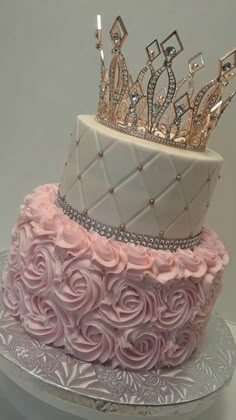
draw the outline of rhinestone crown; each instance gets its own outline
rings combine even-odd
[[[138,74],[137,78],[133,79],[129,73],[122,49],[128,34],[122,19],[119,15],[114,22],[110,31],[112,46],[112,56],[109,68],[105,67],[102,39],[101,16],[97,16],[96,46],[100,53],[101,63],[101,77],[99,101],[97,113],[97,120],[102,124],[119,131],[136,137],[170,146],[198,151],[204,151],[206,147],[211,131],[217,124],[223,112],[236,93],[236,89],[227,98],[223,99],[224,89],[235,75],[236,61],[236,49],[228,53],[219,60],[219,68],[217,77],[202,88],[198,93],[194,96],[194,74],[205,66],[201,53],[194,55],[188,62],[189,73],[177,82],[173,69],[173,63],[176,58],[184,49],[176,30],[160,43],[156,39],[146,47],[147,63]],[[167,77],[167,87],[159,87],[159,80],[164,73]],[[153,67],[159,56],[165,57],[162,66]]]

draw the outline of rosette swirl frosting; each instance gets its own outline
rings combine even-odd
[[[120,365],[133,370],[139,366],[139,369],[151,369],[155,367],[164,365],[164,361],[163,357],[166,350],[167,334],[159,331],[153,327],[154,328],[137,328],[135,329],[130,329],[126,330],[117,347],[115,356],[112,362],[114,367]]]
[[[168,340],[166,348],[165,357],[165,366],[175,366],[181,364],[189,358],[197,346],[198,342],[200,338],[200,333],[194,324],[190,324],[184,326],[180,329],[171,333]]]
[[[151,249],[127,244],[103,237],[94,232],[89,232],[65,216],[55,204],[57,185],[47,185],[39,187],[26,197],[16,226],[13,233],[7,268],[4,278],[4,303],[13,316],[20,318],[27,332],[44,343],[64,346],[66,351],[85,361],[111,362],[113,366],[120,366],[130,369],[150,369],[163,366],[175,366],[184,362],[192,353],[198,344],[205,328],[215,302],[221,290],[223,270],[228,261],[228,257],[224,247],[214,232],[208,229],[203,230],[200,244],[192,250],[183,250],[179,249],[175,252]]]
[[[111,327],[105,324],[97,312],[90,312],[85,315],[76,326],[67,329],[66,333],[65,346],[66,351],[85,361],[90,362],[98,360],[103,363],[112,359],[115,353],[116,341],[116,331]]]
[[[52,343],[55,345],[60,346],[64,345],[64,331],[66,326],[69,325],[69,320],[65,312],[60,310],[54,303],[53,301],[44,297],[39,296],[25,295],[25,311],[24,315],[22,319],[24,328],[28,332],[34,337],[44,343]]]
[[[92,271],[89,264],[86,264],[86,261],[80,260],[80,264],[78,266],[78,260],[75,258],[63,264],[63,277],[56,279],[51,289],[54,296],[56,297],[59,304],[64,310],[75,313],[78,318],[98,307],[102,298],[102,292],[101,288],[102,280],[102,274],[98,271],[94,270]]]
[[[102,318],[108,323],[118,328],[127,328],[141,324],[151,323],[156,321],[158,316],[157,313],[157,296],[154,288],[148,289],[140,282],[127,280],[123,280],[117,275],[112,276],[107,276],[103,282],[104,300],[100,303],[99,310]]]
[[[5,290],[4,297],[5,304],[11,313],[14,317],[19,318],[25,313],[25,303],[24,305],[25,293],[24,284],[22,280],[19,272],[14,270],[14,268],[9,268],[6,275],[4,279]]]

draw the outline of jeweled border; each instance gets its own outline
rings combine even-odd
[[[164,136],[163,138],[157,135],[136,130],[135,129],[120,125],[107,121],[96,115],[96,121],[100,124],[106,126],[106,127],[131,136],[134,137],[144,140],[170,147],[188,151],[204,152],[206,148],[205,146],[198,146],[200,145],[195,146],[190,144],[185,143],[181,143],[176,141],[167,140]]]
[[[201,236],[201,232],[193,237],[187,238],[175,239],[171,239],[141,234],[136,233],[127,231],[120,228],[111,226],[100,222],[90,217],[86,214],[84,214],[74,209],[61,196],[58,190],[56,201],[56,205],[63,210],[63,213],[89,231],[93,231],[104,237],[108,238],[112,238],[119,242],[130,243],[156,249],[175,251],[179,248],[184,249],[192,249],[200,243]]]

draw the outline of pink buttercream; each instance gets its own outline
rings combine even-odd
[[[151,272],[152,264],[152,258],[150,254],[148,249],[144,247],[138,247],[131,243],[126,245],[122,244],[124,246],[118,247],[124,251],[127,257],[127,263],[125,272],[126,274],[126,278],[137,280],[139,279],[142,280],[147,273]]]
[[[183,268],[180,264],[180,260],[177,255],[177,254],[172,252],[168,250],[164,251],[160,250],[157,252],[154,250],[148,250],[152,257],[152,265],[154,272],[155,276],[160,283],[164,283],[172,280],[181,279],[183,276]]]
[[[200,339],[201,334],[198,328],[193,324],[184,325],[184,326],[178,330],[171,332],[169,336],[169,340],[167,342],[165,356],[165,366],[175,366],[183,363],[187,359],[189,358],[197,346]]]
[[[188,279],[189,277],[196,278],[201,278],[206,274],[207,270],[207,265],[204,258],[202,258],[201,254],[200,256],[197,248],[196,247],[193,253],[189,248],[189,250],[185,250],[179,249],[176,251],[176,255],[179,260],[180,265],[183,267],[184,277],[184,278]]]
[[[65,339],[65,347],[66,351],[85,361],[90,362],[97,360],[103,363],[112,359],[114,355],[117,341],[116,332],[113,328],[108,326],[100,317],[97,312],[88,312],[80,321],[78,326],[67,328]]]
[[[153,287],[149,289],[139,281],[133,281],[122,279],[120,275],[105,276],[103,281],[104,299],[100,304],[99,309],[101,316],[106,322],[118,328],[125,328],[134,327],[143,324],[155,322],[158,318],[158,312],[157,300],[158,294]]]
[[[98,267],[102,271],[105,269],[107,273],[122,273],[127,265],[127,259],[125,251],[123,253],[116,241],[110,240],[104,241],[102,248],[99,240],[98,242],[97,235],[93,235],[92,240],[91,246],[92,250],[91,263]]]
[[[185,361],[192,353],[199,342],[205,328],[214,304],[221,290],[223,270],[228,261],[228,257],[223,245],[215,233],[208,229],[203,230],[200,244],[193,251],[179,249],[175,252],[149,249],[119,242],[100,236],[94,232],[89,232],[65,216],[55,204],[57,185],[47,185],[39,187],[26,197],[16,226],[13,232],[12,241],[4,283],[4,302],[12,315],[20,318],[27,332],[44,343],[51,343],[65,347],[66,351],[85,361],[111,362],[114,367],[118,365],[132,369],[150,369],[154,367],[175,366]]]
[[[64,345],[65,326],[70,325],[69,319],[66,315],[65,311],[61,310],[50,298],[27,294],[25,297],[25,304],[24,313],[21,317],[25,330],[31,334],[34,337],[38,339],[44,343],[52,343],[55,345],[60,346]]]
[[[72,258],[71,260],[64,263],[62,268],[63,276],[62,278],[57,278],[54,282],[51,289],[52,293],[55,297],[61,307],[67,311],[76,312],[76,315],[79,319],[83,315],[93,310],[98,307],[102,300],[102,291],[101,287],[102,283],[102,273],[97,270],[92,270],[89,263],[80,259],[80,263],[78,266],[78,259]]]
[[[165,365],[164,359],[163,357],[166,351],[166,346],[168,334],[167,333],[158,331],[157,329],[152,327],[140,328],[138,326],[134,329],[126,329],[118,344],[115,356],[112,361],[114,368],[118,365],[124,366],[130,369],[137,369],[137,365],[141,369],[151,369],[156,366],[161,366]]]
[[[23,281],[21,277],[20,273],[13,268],[9,267],[9,268],[4,279],[4,301],[11,314],[15,317],[20,318],[20,316],[24,314],[24,301],[26,290],[25,290]]]
[[[195,283],[194,281],[177,281],[173,280],[166,285],[160,288],[161,301],[163,302],[163,306],[159,312],[156,324],[160,329],[171,331],[175,330],[193,319],[201,306],[205,303],[205,297],[200,282]]]

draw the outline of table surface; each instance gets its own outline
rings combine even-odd
[[[35,398],[29,396],[21,389],[15,386],[4,376],[0,375],[0,420],[46,420],[56,416],[58,420],[72,420],[77,418],[68,415],[48,406]],[[230,385],[224,393],[212,407],[206,412],[194,419],[197,420],[231,420],[235,418],[236,406],[236,401],[235,397],[236,393],[236,372]],[[236,342],[236,325],[232,324],[228,324],[231,330]],[[20,411],[16,400],[26,402],[22,405]],[[15,390],[11,394],[7,393],[7,389]]]

